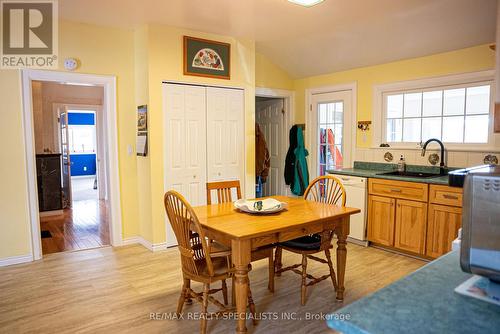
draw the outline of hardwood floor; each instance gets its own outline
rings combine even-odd
[[[198,315],[202,305],[195,303],[184,307],[185,320],[167,320],[167,316],[175,312],[182,283],[179,254],[176,248],[154,253],[138,245],[116,248],[108,247],[90,250],[47,255],[43,260],[33,263],[0,268],[0,332],[7,333],[198,333],[200,324],[199,320],[188,320],[189,315]],[[248,333],[321,333],[329,331],[324,320],[306,320],[307,313],[320,315],[329,313],[385,286],[421,267],[426,262],[385,251],[348,244],[345,303],[337,303],[331,281],[325,281],[308,289],[308,302],[305,307],[300,305],[300,277],[292,273],[286,273],[276,278],[274,295],[267,290],[267,261],[256,261],[249,275],[256,308],[258,313],[276,312],[278,320],[261,320],[256,327],[247,321]],[[208,333],[233,333],[237,323],[229,318],[208,321]],[[313,275],[323,275],[329,268],[312,260],[308,270]],[[288,252],[283,252],[283,265],[298,263],[301,258]],[[287,312],[301,321],[282,319],[283,312]],[[151,320],[151,314],[157,314],[165,320]],[[193,282],[192,287],[199,292],[201,285]],[[223,297],[216,294],[218,300]]]
[[[72,209],[65,209],[63,215],[44,217],[40,217],[41,231],[45,230],[50,231],[52,237],[48,238],[42,238],[42,251],[44,255],[58,252],[87,249],[110,245],[108,216],[106,203],[102,200],[90,200],[74,201]]]

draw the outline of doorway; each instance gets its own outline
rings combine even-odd
[[[306,118],[308,125],[306,129],[306,133],[309,150],[311,156],[310,171],[310,176],[314,178],[318,176],[326,175],[328,171],[337,168],[347,168],[351,166],[352,162],[352,154],[355,144],[356,127],[355,123],[356,119],[355,115],[356,105],[356,84],[349,84],[344,86],[323,88],[310,90],[308,92],[309,111]]]
[[[98,177],[104,167],[98,164],[102,153],[99,147],[103,137],[97,133],[103,128],[101,115],[104,95],[104,87],[43,81],[32,81],[32,92],[37,168],[37,187],[39,191],[40,232],[43,254],[94,248],[110,245],[109,224],[107,217],[108,203],[100,188],[108,188],[104,178]]]
[[[262,184],[261,190],[262,190],[261,196],[271,196],[276,195],[293,196],[289,187],[286,186],[284,178],[285,159],[289,144],[289,132],[294,121],[295,113],[294,109],[295,93],[291,91],[279,89],[256,87],[255,110],[255,115],[256,123],[262,131],[269,153],[269,170],[266,182]]]
[[[285,119],[285,104],[283,98],[258,97],[257,95],[256,100],[255,117],[257,128],[264,137],[264,141],[255,144],[265,147],[256,147],[256,161],[269,160],[268,162],[264,162],[265,166],[265,171],[260,173],[265,175],[258,175],[257,182],[261,188],[261,197],[280,195],[284,186],[284,167],[285,157],[282,150],[284,137]],[[259,155],[265,154],[266,149],[268,153],[268,157],[259,157]],[[256,173],[259,174],[259,169],[262,170],[262,167],[257,169]]]
[[[122,245],[116,127],[115,78],[109,77],[50,71],[32,70],[23,70],[23,101],[26,154],[28,177],[28,190],[33,252],[33,257],[36,261],[46,254],[58,252],[86,249],[111,245]]]

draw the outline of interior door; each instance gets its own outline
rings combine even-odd
[[[175,190],[182,194],[189,202],[193,206],[206,204],[206,96],[204,87],[184,85],[165,84],[163,98],[164,111],[165,175],[165,191]],[[176,238],[167,219],[167,246],[177,245]]]
[[[68,119],[68,111],[67,107],[61,107],[59,114],[59,122],[61,150],[62,170],[62,181],[63,203],[63,208],[67,208],[71,207],[72,200],[71,198],[72,194],[71,187],[71,163],[69,142]]]
[[[310,176],[314,177],[326,174],[329,169],[335,168],[350,167],[352,162],[351,157],[352,148],[354,144],[352,138],[352,121],[353,117],[352,102],[352,90],[315,94],[312,95],[311,116],[313,126],[311,143],[313,147],[310,148],[311,160]]]
[[[208,154],[207,159],[207,173],[209,182],[225,180],[240,180],[241,185],[244,186],[243,178],[244,150],[244,99],[242,90],[221,88],[207,87],[207,150]]]
[[[268,148],[270,156],[270,169],[268,179],[263,185],[263,196],[270,196],[283,194],[284,174],[284,155],[282,150],[283,142],[284,108],[284,99],[271,99],[256,102],[256,122],[260,127],[264,135]]]

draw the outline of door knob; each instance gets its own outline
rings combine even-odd
[[[196,179],[196,175],[193,175],[193,179]]]

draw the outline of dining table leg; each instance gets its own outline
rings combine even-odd
[[[346,265],[346,255],[347,257],[346,241],[349,231],[350,217],[346,217],[339,221],[338,225],[335,229],[335,233],[337,236],[337,248],[336,252],[337,256],[337,282],[336,299],[339,301],[343,301],[345,288],[344,285],[344,281]]]
[[[235,267],[234,277],[236,301],[236,316],[237,322],[236,333],[247,333],[246,322],[246,312],[248,297],[248,289],[249,283],[248,272],[251,259],[251,247],[250,240],[236,240],[232,240],[232,245],[231,249],[232,255],[232,261]]]

